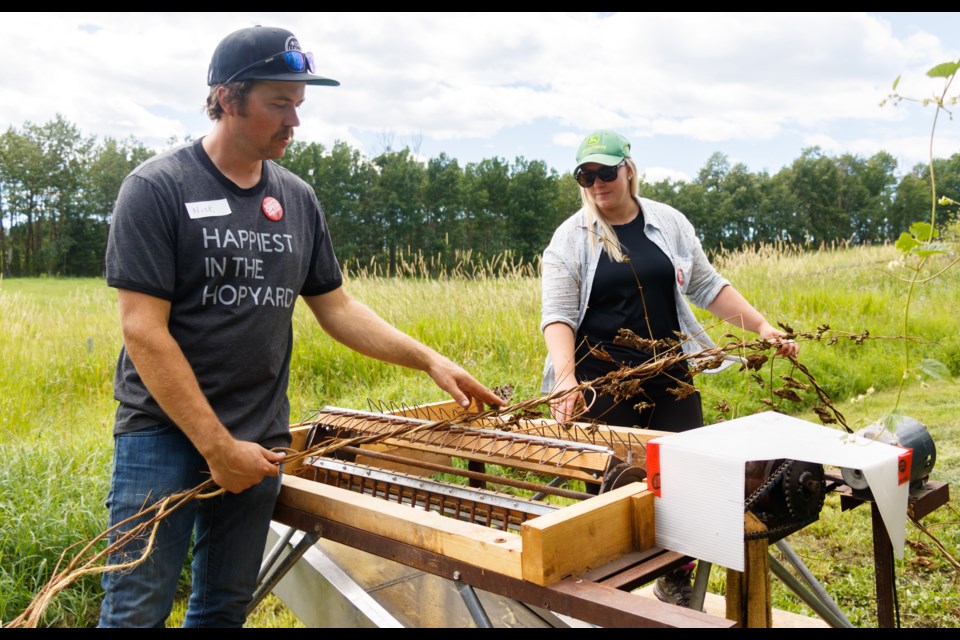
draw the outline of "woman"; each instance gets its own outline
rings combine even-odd
[[[698,322],[686,300],[732,324],[778,344],[777,355],[796,356],[799,347],[773,326],[709,263],[691,223],[676,208],[638,196],[639,175],[630,153],[630,141],[612,130],[599,130],[586,137],[577,151],[574,177],[579,182],[582,207],[559,226],[543,255],[541,328],[548,352],[541,392],[552,395],[626,366],[631,368],[651,359],[653,354],[614,342],[620,328],[629,329],[641,338],[657,340],[684,337],[683,349],[690,356],[716,346]],[[667,390],[693,382],[684,359],[642,384],[642,394],[616,402],[610,395],[575,392],[558,396],[551,403],[552,418],[564,422],[574,419],[676,432],[703,426],[699,392],[678,399]],[[654,592],[662,599],[686,606],[690,596],[690,566],[683,571],[659,579]],[[594,355],[593,348],[604,350],[613,361]]]
[[[653,355],[615,342],[619,328],[629,329],[642,338],[677,340],[677,331],[687,338],[682,347],[691,356],[716,346],[697,321],[686,299],[729,323],[778,343],[777,356],[796,356],[799,348],[774,327],[710,264],[689,221],[677,209],[638,196],[638,171],[631,157],[629,140],[614,131],[600,130],[586,137],[578,149],[575,173],[584,206],[559,226],[543,255],[541,327],[548,351],[541,392],[551,395],[625,366],[637,366]],[[580,418],[611,424],[677,432],[703,426],[698,393],[677,401],[666,389],[678,387],[677,381],[692,382],[683,362],[643,384],[643,395],[616,403],[608,396],[590,397],[584,414],[575,409],[584,399],[582,393],[570,393],[551,402],[551,415],[560,422]],[[592,348],[603,348],[615,362],[595,356]]]

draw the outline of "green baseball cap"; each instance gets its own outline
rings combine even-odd
[[[587,136],[580,145],[577,151],[576,158],[577,166],[587,163],[597,163],[608,166],[616,166],[625,158],[631,157],[630,150],[631,146],[629,141],[621,135],[611,130],[598,130]]]

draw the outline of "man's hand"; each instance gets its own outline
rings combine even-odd
[[[271,451],[255,443],[236,440],[232,438],[224,442],[207,459],[214,482],[219,486],[232,493],[239,493],[259,483],[266,477],[275,477],[279,475],[279,463],[285,459],[285,453]]]
[[[469,408],[471,401],[476,401],[481,412],[484,408],[483,403],[498,407],[503,405],[503,401],[491,391],[481,384],[462,368],[427,346],[389,324],[366,305],[354,299],[340,287],[326,294],[303,297],[321,326],[330,336],[358,353],[390,363],[427,372],[438,386],[445,391],[462,407]]]
[[[437,354],[427,371],[430,376],[439,387],[445,391],[463,408],[467,409],[475,402],[479,411],[483,411],[486,405],[497,407],[503,406],[504,401],[490,390],[483,385],[461,367],[442,355]]]

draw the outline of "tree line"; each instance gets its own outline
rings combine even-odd
[[[339,260],[346,267],[375,267],[380,273],[399,274],[404,257],[429,256],[432,270],[448,270],[464,259],[484,261],[508,254],[513,264],[535,263],[557,225],[579,207],[578,187],[568,171],[562,175],[539,160],[490,158],[464,165],[443,153],[424,162],[412,148],[386,149],[371,159],[342,141],[331,146],[295,141],[279,162],[310,183],[325,211]],[[753,172],[719,152],[711,156],[693,180],[640,181],[640,195],[676,206],[693,222],[708,253],[769,242],[818,246],[840,243],[867,244],[894,241],[913,222],[930,218],[930,166],[923,163],[901,173],[893,156],[883,151],[867,158],[851,154],[830,156],[813,146],[775,174]],[[135,139],[120,140],[82,135],[76,126],[59,115],[48,123],[8,129],[0,138],[0,274],[7,276],[101,276],[112,208],[121,182],[128,172],[157,152]],[[960,153],[933,162],[938,193],[960,202]],[[937,220],[948,223],[958,212],[945,207],[937,212]]]

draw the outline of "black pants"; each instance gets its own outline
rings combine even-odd
[[[649,398],[637,397],[622,400],[616,404],[610,396],[598,395],[593,402],[591,408],[578,420],[583,421],[594,421],[607,425],[644,428],[661,431],[680,432],[703,426],[703,417],[700,391],[696,391],[683,399],[677,399],[671,395],[658,399],[653,406],[639,411],[634,406],[642,402],[650,403]],[[586,401],[590,402],[590,392],[586,392]]]

